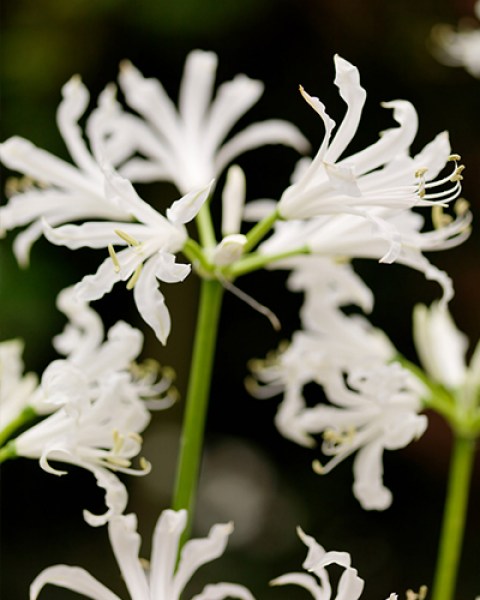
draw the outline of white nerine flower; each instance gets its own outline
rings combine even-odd
[[[232,524],[215,525],[211,528],[208,537],[187,541],[181,552],[179,561],[177,566],[177,554],[181,535],[186,526],[187,514],[185,510],[178,511],[166,510],[159,517],[153,536],[151,561],[147,569],[139,557],[141,540],[136,530],[137,526],[135,514],[116,516],[111,519],[108,526],[111,545],[131,599],[136,600],[178,600],[186,585],[199,567],[221,556],[226,548],[228,537],[233,529]],[[58,565],[47,568],[39,574],[30,586],[30,600],[36,600],[45,585],[53,584],[87,596],[93,600],[119,600],[118,596],[112,592],[82,568],[63,565]],[[236,598],[242,600],[254,600],[250,592],[243,586],[227,583],[220,583],[206,586],[200,594],[194,596],[191,600],[222,600],[226,598]]]
[[[183,224],[193,219],[209,196],[211,185],[198,192],[192,192],[172,204],[165,218],[140,198],[129,181],[110,170],[105,170],[106,185],[105,193],[110,202],[123,210],[125,214],[135,219],[136,223],[114,222],[87,222],[81,225],[69,225],[53,228],[44,222],[45,235],[51,242],[74,249],[85,246],[108,249],[110,256],[103,261],[96,274],[87,276],[78,284],[76,289],[79,299],[86,301],[97,300],[110,291],[116,282],[127,281],[127,288],[132,289],[137,307],[142,317],[152,328],[161,342],[166,343],[171,327],[170,316],[162,294],[158,288],[158,280],[169,283],[183,281],[190,271],[190,265],[175,263],[175,253],[181,250],[187,238],[187,232]],[[115,252],[114,245],[126,246],[119,252]]]
[[[428,375],[436,382],[441,384],[454,393],[463,411],[480,410],[480,341],[476,346],[468,366],[466,362],[466,354],[468,347],[468,340],[465,334],[458,330],[447,308],[437,303],[433,303],[430,308],[423,305],[417,305],[414,310],[413,321],[414,341],[421,362]]]
[[[457,156],[452,156],[447,133],[440,134],[417,155],[411,158],[408,152],[417,131],[418,119],[415,109],[409,102],[397,100],[383,105],[392,109],[399,126],[384,132],[376,143],[355,154],[341,159],[358,127],[366,93],[361,86],[357,68],[336,55],[336,84],[347,105],[347,113],[332,140],[331,134],[335,124],[327,114],[321,102],[302,91],[304,97],[323,119],[326,130],[323,142],[312,162],[302,159],[294,173],[292,185],[285,191],[277,204],[264,202],[246,205],[246,219],[264,217],[275,209],[285,221],[277,221],[273,235],[258,247],[262,254],[273,255],[302,250],[318,254],[351,258],[374,258],[387,263],[398,262],[419,270],[442,285],[446,301],[453,295],[451,282],[447,275],[431,265],[422,253],[426,251],[445,249],[459,244],[469,235],[471,216],[464,201],[456,204],[457,217],[454,221],[442,213],[442,208],[459,196],[462,166],[456,166]],[[422,231],[424,220],[421,215],[411,212],[411,208],[433,206],[434,222],[438,227],[433,231]],[[448,174],[437,181],[433,181],[450,159],[454,163]]]
[[[62,292],[59,297],[59,306],[71,319],[63,334],[54,339],[56,348],[68,358],[52,362],[43,373],[40,386],[35,392],[36,401],[50,408],[51,415],[27,430],[12,441],[16,455],[31,458],[38,458],[43,469],[58,476],[66,473],[51,466],[50,461],[76,465],[91,471],[95,476],[100,487],[105,488],[108,513],[97,517],[85,511],[85,517],[91,525],[104,524],[112,514],[122,514],[126,506],[127,494],[125,487],[111,471],[119,471],[132,474],[145,474],[151,468],[145,460],[140,460],[140,471],[132,467],[132,460],[140,452],[142,441],[140,434],[151,420],[148,408],[165,408],[173,403],[167,392],[172,378],[167,372],[166,381],[157,382],[152,369],[132,368],[131,364],[141,351],[143,340],[142,333],[121,321],[109,330],[107,340],[103,341],[103,325],[97,314],[87,304],[77,301],[71,288]],[[163,399],[152,402],[152,396],[163,396]],[[32,402],[34,410],[38,404]]]
[[[225,138],[238,120],[257,102],[263,91],[263,83],[238,74],[232,81],[222,84],[212,101],[212,94],[218,59],[214,53],[195,50],[188,55],[181,84],[177,109],[158,80],[144,77],[129,61],[122,64],[119,80],[127,101],[144,119],[132,116],[129,120],[118,122],[119,127],[126,130],[132,144],[136,144],[139,152],[146,158],[131,159],[122,169],[122,174],[133,181],[152,181],[165,180],[172,181],[183,194],[207,185],[212,179],[216,178],[231,161],[245,151],[268,144],[285,144],[302,152],[308,149],[309,144],[297,128],[287,122],[279,120],[269,120],[251,125],[224,143]]]
[[[356,278],[349,264],[338,264],[312,256],[310,265],[297,257],[286,261],[294,270],[289,282],[291,288],[306,291],[306,300],[301,312],[303,328],[295,333],[289,345],[264,361],[253,361],[251,366],[256,382],[249,386],[253,394],[259,397],[270,397],[282,392],[282,399],[275,418],[276,426],[284,436],[301,445],[315,446],[315,435],[323,434],[322,452],[331,459],[323,466],[318,460],[314,464],[316,471],[323,474],[330,471],[345,458],[355,453],[353,492],[364,508],[383,510],[391,504],[391,493],[383,485],[383,450],[404,447],[423,433],[427,423],[426,417],[417,415],[422,409],[421,397],[427,392],[423,386],[411,373],[392,361],[397,351],[383,332],[375,328],[361,315],[346,316],[339,307],[358,303],[365,309],[370,310],[372,300],[369,290]],[[320,403],[309,408],[304,394],[306,386],[313,382],[322,387],[328,403]],[[316,268],[316,276],[310,276]]]
[[[309,573],[295,572],[286,574],[271,581],[270,585],[298,585],[308,590],[315,600],[359,600],[364,587],[364,580],[359,577],[356,569],[351,566],[351,556],[345,552],[331,551],[327,552],[314,538],[304,533],[301,528],[297,528],[297,532],[301,540],[308,548],[307,556],[302,566]],[[344,569],[338,582],[336,595],[332,596],[332,588],[327,568],[334,563]],[[397,600],[397,594],[391,594],[387,600]]]
[[[396,363],[350,369],[345,380],[341,374],[332,374],[324,384],[325,393],[331,405],[319,405],[304,410],[298,418],[298,426],[312,434],[323,433],[322,453],[332,458],[324,465],[316,461],[313,466],[320,475],[330,471],[346,457],[356,452],[353,467],[354,476],[353,493],[366,510],[383,510],[391,506],[392,494],[383,484],[383,471],[382,456],[385,449],[392,450],[402,448],[421,436],[427,427],[427,417],[418,414],[422,409],[421,399],[424,389],[415,377]]]
[[[88,106],[89,92],[76,75],[62,89],[63,98],[57,113],[57,124],[75,164],[70,164],[37,147],[23,138],[13,137],[0,145],[0,159],[8,167],[24,174],[26,178],[22,181],[12,183],[6,188],[12,197],[6,206],[0,208],[0,234],[20,226],[30,225],[15,238],[14,249],[18,261],[25,266],[28,262],[31,245],[43,234],[42,217],[52,226],[88,218],[119,220],[131,220],[130,214],[110,201],[104,192],[105,178],[99,165],[107,159],[113,166],[123,160],[130,149],[119,141],[119,136],[111,132],[111,125],[119,116],[120,107],[115,102],[115,90],[108,86],[100,97],[98,106],[88,118],[86,128],[92,154],[84,141],[78,122]]]
[[[436,25],[432,31],[432,38],[435,45],[433,51],[438,60],[448,66],[463,67],[474,77],[480,78],[480,23],[480,1],[477,1],[474,9],[478,21],[463,19],[460,24],[456,32],[451,26],[443,24]]]
[[[324,139],[315,157],[309,166],[296,173],[296,180],[283,194],[278,204],[279,214],[286,219],[301,219],[319,215],[345,213],[357,214],[368,218],[368,210],[373,207],[409,209],[413,206],[427,206],[438,200],[447,203],[457,197],[460,190],[459,177],[461,170],[456,168],[446,181],[429,183],[442,169],[450,155],[448,142],[442,145],[427,146],[421,154],[414,158],[410,158],[409,149],[417,131],[418,119],[415,109],[409,102],[400,100],[384,103],[385,108],[391,108],[399,127],[384,132],[378,141],[369,147],[347,158],[339,160],[356,133],[367,93],[360,84],[358,69],[337,55],[335,59],[336,75],[335,82],[342,98],[347,103],[347,113],[333,139],[331,135],[335,123],[328,115],[319,99],[312,97],[301,88],[302,95],[323,120],[326,130]],[[438,186],[452,181],[450,188],[440,190]]]

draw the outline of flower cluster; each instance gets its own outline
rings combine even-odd
[[[59,295],[58,306],[71,319],[63,333],[54,339],[55,349],[67,358],[52,361],[45,370],[38,385],[35,376],[28,374],[21,377],[20,343],[15,340],[0,344],[2,380],[1,396],[3,429],[9,431],[9,424],[26,411],[30,411],[31,417],[48,415],[7,444],[12,455],[39,459],[41,468],[57,476],[67,473],[51,466],[50,461],[79,466],[92,472],[100,486],[105,489],[108,512],[100,517],[85,511],[85,517],[91,525],[105,524],[111,515],[123,513],[127,503],[127,490],[113,472],[122,472],[137,475],[149,473],[150,466],[144,458],[140,460],[140,470],[132,467],[132,460],[141,450],[142,439],[140,434],[150,422],[150,410],[168,408],[175,399],[171,370],[167,369],[163,372],[150,362],[144,367],[135,363],[143,344],[143,334],[124,322],[119,322],[111,328],[105,342],[103,324],[98,314],[87,305],[76,300],[73,288],[67,288]]]
[[[62,358],[50,363],[40,379],[24,373],[18,339],[0,344],[0,461],[16,456],[39,459],[41,467],[52,474],[65,475],[53,462],[89,469],[105,492],[107,511],[104,515],[83,514],[91,526],[107,524],[113,551],[132,600],[178,600],[197,568],[223,554],[234,525],[214,525],[206,538],[185,541],[192,516],[190,501],[198,470],[222,288],[231,291],[277,323],[271,312],[232,283],[240,276],[261,268],[288,270],[288,289],[304,293],[300,329],[278,351],[251,363],[250,391],[261,398],[283,394],[275,420],[280,433],[296,443],[312,448],[320,435],[324,459],[312,461],[316,473],[326,474],[347,457],[355,453],[353,493],[364,508],[382,510],[392,503],[392,494],[383,484],[383,451],[402,448],[424,433],[428,421],[422,410],[435,404],[439,386],[448,397],[439,399],[442,414],[452,414],[469,433],[479,427],[480,349],[476,349],[468,369],[464,361],[465,340],[454,327],[445,306],[454,294],[450,277],[429,262],[423,252],[446,249],[462,243],[470,234],[471,212],[460,197],[463,166],[458,155],[452,154],[447,132],[440,133],[415,156],[410,152],[419,126],[414,105],[402,99],[383,103],[397,124],[369,146],[348,156],[347,151],[359,128],[366,95],[357,68],[339,56],[335,56],[335,84],[347,110],[338,128],[321,101],[300,87],[302,97],[319,117],[325,134],[313,158],[301,157],[280,199],[247,200],[247,177],[234,160],[243,152],[268,144],[281,144],[304,154],[310,145],[294,125],[280,120],[260,121],[227,138],[238,121],[262,94],[263,84],[241,74],[213,91],[217,62],[216,54],[196,50],[187,57],[177,109],[158,80],[146,78],[128,61],[121,65],[119,81],[128,109],[117,102],[115,85],[107,86],[86,121],[85,136],[79,124],[89,104],[89,92],[77,76],[64,85],[56,120],[73,162],[66,162],[16,136],[0,144],[0,160],[24,177],[8,182],[9,202],[0,209],[0,234],[26,226],[14,239],[13,250],[20,264],[26,266],[33,243],[43,235],[52,243],[73,250],[84,247],[104,250],[99,269],[58,295],[58,305],[70,321],[53,343]],[[137,363],[144,342],[142,333],[121,320],[106,333],[100,316],[89,306],[123,281],[132,292],[140,315],[163,345],[171,332],[171,319],[160,284],[183,282],[193,269],[204,280],[177,480],[184,485],[170,509],[162,511],[153,534],[151,562],[147,568],[139,558],[140,541],[134,514],[126,514],[128,491],[115,473],[147,475],[151,464],[139,457],[139,469],[134,466],[152,410],[170,407],[176,396],[172,372],[151,361]],[[409,266],[440,284],[444,297],[430,309],[418,306],[414,316],[416,343],[425,373],[403,361],[391,341],[363,315],[373,308],[373,294],[350,265],[356,257]],[[298,535],[308,549],[304,571],[274,578],[271,585],[300,585],[318,600],[331,600],[334,594],[327,569],[333,563],[341,568],[335,600],[358,600],[365,586],[346,552],[327,551],[299,528]],[[117,596],[82,568],[60,565],[45,569],[30,586],[30,600],[36,600],[46,584],[58,585],[97,600],[119,600]],[[172,182],[180,195],[163,214],[141,197],[135,183]],[[193,600],[254,599],[250,591],[241,585],[224,582],[206,586]],[[209,205],[219,196],[222,204],[220,235],[216,233]],[[321,402],[307,398],[306,386],[317,384]],[[196,221],[198,239],[191,236],[191,221]],[[27,423],[31,425],[14,438],[13,433]],[[222,190],[217,184],[226,169]]]

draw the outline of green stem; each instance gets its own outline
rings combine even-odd
[[[207,249],[210,248],[214,248],[217,244],[209,203],[210,199],[208,199],[201,208],[196,217],[199,239],[202,247]]]
[[[448,487],[443,519],[436,569],[432,591],[431,600],[453,600],[455,589],[465,525],[471,476],[474,462],[475,450],[475,439],[471,437],[465,437],[457,433],[455,435],[450,467]]]
[[[223,286],[216,280],[202,280],[197,325],[193,350],[189,383],[187,392],[185,413],[183,424],[180,453],[177,470],[173,501],[174,510],[187,509],[188,513],[188,525],[184,534],[184,539],[188,538],[192,520],[201,458],[205,424],[207,411],[217,335],[223,292]]]
[[[0,446],[2,446],[12,435],[15,431],[27,423],[33,420],[38,416],[34,409],[30,406],[26,406],[17,416],[17,417],[8,423],[0,432]]]
[[[13,440],[9,442],[4,446],[5,447],[0,448],[0,464],[10,459],[15,458],[18,456],[16,452],[15,445],[14,441]]]
[[[258,253],[249,254],[235,262],[229,267],[225,268],[223,272],[228,279],[230,279],[264,268],[267,264],[287,258],[310,253],[309,248],[305,246],[281,253],[269,255],[265,255]]]
[[[280,215],[276,209],[269,215],[265,218],[259,222],[246,234],[247,240],[244,250],[245,253],[248,252],[258,244],[265,236],[270,230],[273,226],[276,221],[280,218]]]

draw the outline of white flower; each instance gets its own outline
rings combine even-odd
[[[458,330],[446,306],[434,302],[430,308],[423,305],[417,305],[414,310],[413,317],[413,326],[415,346],[421,362],[425,370],[432,380],[443,385],[450,391],[454,393],[459,403],[460,412],[467,412],[480,409],[480,342],[476,347],[470,360],[470,365],[466,365],[466,354],[468,347],[468,340],[465,334]]]
[[[131,220],[129,213],[111,202],[104,192],[105,178],[99,165],[107,160],[113,165],[124,159],[124,150],[129,151],[111,131],[111,124],[119,117],[119,108],[115,101],[113,88],[108,87],[100,97],[98,106],[88,118],[86,127],[93,155],[85,143],[78,122],[88,106],[89,94],[79,77],[75,75],[62,89],[63,99],[58,108],[57,121],[60,131],[75,164],[70,164],[37,147],[23,138],[13,137],[0,145],[0,158],[7,167],[25,174],[26,180],[11,183],[8,190],[12,196],[8,204],[0,209],[0,233],[21,226],[31,224],[15,238],[14,249],[18,262],[27,265],[31,246],[43,233],[42,218],[46,219],[51,226],[87,218],[118,220]]]
[[[453,220],[442,213],[442,208],[459,196],[462,166],[456,166],[457,155],[452,157],[447,133],[440,134],[415,157],[410,157],[409,148],[416,134],[418,119],[414,107],[406,101],[393,101],[384,105],[392,109],[399,126],[384,132],[376,143],[353,155],[340,159],[357,130],[366,94],[360,83],[357,69],[336,55],[336,83],[347,106],[347,113],[335,136],[331,139],[334,123],[319,100],[302,92],[305,98],[322,118],[326,129],[325,139],[312,162],[302,159],[294,174],[292,185],[285,191],[278,203],[251,203],[245,207],[246,218],[263,217],[276,210],[284,221],[277,221],[273,235],[258,247],[260,253],[271,256],[298,251],[348,258],[374,258],[387,263],[398,262],[419,270],[443,286],[446,301],[453,295],[451,282],[447,275],[431,265],[422,252],[443,249],[459,244],[469,236],[471,216],[464,202],[456,203],[457,218]],[[433,206],[435,231],[422,231],[424,220],[420,214],[411,212],[411,208]],[[455,165],[445,177],[433,182],[450,158]]]
[[[43,469],[58,476],[66,473],[51,466],[49,460],[76,465],[91,471],[95,476],[99,485],[106,490],[106,502],[109,509],[105,515],[95,516],[86,512],[85,517],[91,525],[102,525],[113,514],[121,514],[126,507],[127,495],[125,487],[109,470],[135,474],[145,474],[151,467],[141,458],[141,470],[134,469],[131,465],[132,459],[140,452],[142,441],[140,434],[151,420],[148,408],[165,408],[173,403],[168,393],[172,377],[167,373],[166,380],[157,383],[151,369],[132,368],[131,364],[141,351],[143,340],[141,332],[120,321],[109,330],[107,340],[103,342],[103,325],[97,314],[85,304],[75,299],[72,289],[66,289],[59,295],[59,306],[71,319],[63,334],[55,339],[57,349],[66,354],[68,358],[52,362],[43,373],[40,386],[36,391],[36,402],[32,404],[34,408],[40,403],[52,412],[47,418],[31,427],[10,442],[18,456],[38,458]],[[165,396],[161,400],[151,401],[155,395]]]
[[[67,246],[71,249],[87,246],[94,248],[108,248],[110,256],[104,260],[95,275],[87,276],[76,287],[79,300],[92,301],[100,298],[111,290],[114,284],[120,281],[128,281],[127,288],[133,290],[134,298],[141,316],[152,328],[161,342],[166,343],[171,327],[170,316],[162,294],[158,288],[158,280],[170,283],[183,281],[190,271],[190,265],[175,263],[175,253],[181,250],[187,238],[187,232],[183,224],[194,218],[210,193],[210,186],[198,192],[192,192],[175,202],[167,211],[167,219],[158,213],[140,198],[129,181],[110,170],[105,170],[106,184],[105,193],[110,202],[135,219],[136,223],[114,222],[87,222],[81,225],[65,225],[54,229],[44,222],[45,235],[53,243]],[[117,254],[113,245],[127,246]]]
[[[297,532],[301,540],[308,548],[307,556],[302,566],[309,573],[299,572],[289,573],[279,577],[270,582],[271,585],[298,585],[308,590],[315,600],[359,600],[364,587],[364,580],[359,577],[356,569],[351,566],[351,556],[345,552],[331,551],[327,552],[314,538],[304,533],[301,528],[297,528]],[[327,568],[334,563],[344,569],[338,582],[336,594],[332,596],[332,588]],[[397,595],[391,594],[387,600],[397,600]]]
[[[298,426],[311,434],[323,433],[322,453],[332,457],[324,466],[316,460],[314,467],[318,473],[324,474],[330,471],[346,457],[356,452],[353,466],[354,476],[353,493],[364,509],[384,510],[390,506],[392,499],[391,493],[383,484],[383,473],[382,456],[385,449],[393,450],[404,447],[423,434],[427,425],[427,417],[418,414],[422,408],[421,398],[424,391],[418,380],[397,363],[381,364],[368,368],[350,368],[345,379],[341,374],[332,374],[324,384],[325,393],[331,405],[319,405],[304,410],[298,417]]]
[[[251,367],[257,382],[249,386],[254,396],[267,397],[284,393],[275,418],[276,426],[284,436],[301,445],[315,446],[315,435],[323,434],[322,452],[332,458],[323,466],[318,460],[314,464],[316,471],[323,474],[330,471],[347,456],[355,453],[353,493],[365,509],[386,509],[391,502],[391,493],[382,484],[382,457],[384,449],[397,449],[405,446],[424,432],[427,422],[426,417],[417,415],[422,409],[421,397],[427,391],[415,377],[397,363],[391,363],[397,351],[383,332],[375,328],[361,315],[346,316],[338,306],[356,303],[371,309],[371,299],[365,287],[356,279],[348,264],[338,265],[317,258],[311,266],[300,262],[301,270],[293,272],[289,285],[306,291],[306,302],[302,312],[303,330],[296,331],[289,346],[264,361],[253,361]],[[309,409],[304,393],[306,386],[312,382],[322,387],[328,403],[320,403]],[[315,267],[319,270],[316,277],[309,277]]]
[[[228,537],[233,529],[232,524],[214,525],[206,538],[190,540],[183,546],[177,566],[177,559],[180,537],[186,525],[187,519],[186,511],[165,510],[159,517],[153,536],[151,561],[147,570],[139,557],[139,552],[141,541],[136,529],[136,517],[132,514],[112,517],[108,524],[110,541],[128,591],[131,600],[179,600],[180,595],[196,570],[204,564],[221,556],[225,549]],[[94,600],[119,600],[118,596],[109,590],[82,568],[58,565],[43,570],[33,582],[30,589],[30,600],[36,600],[45,585],[52,584],[83,594]],[[207,585],[201,593],[194,596],[193,600],[222,600],[226,598],[237,598],[241,600],[253,600],[253,597],[245,587],[235,584],[219,583],[212,585]]]
[[[409,148],[417,132],[418,119],[415,109],[409,102],[400,100],[384,103],[384,107],[393,109],[394,118],[401,126],[384,132],[379,140],[369,147],[347,158],[339,160],[351,141],[357,130],[367,93],[360,84],[359,74],[355,66],[335,55],[336,77],[335,82],[342,98],[347,103],[347,113],[334,138],[330,139],[335,123],[328,115],[319,99],[312,97],[301,88],[302,95],[323,120],[326,130],[324,140],[311,164],[296,173],[296,180],[283,194],[278,204],[279,214],[286,219],[301,219],[324,214],[350,213],[368,217],[368,210],[375,207],[388,208],[410,208],[414,206],[427,206],[440,197],[444,204],[456,198],[460,190],[457,167],[443,184],[451,180],[454,184],[449,189],[434,193],[441,183],[429,183],[442,169],[450,154],[448,142],[428,146],[416,158],[409,158]]]
[[[475,77],[480,78],[480,25],[478,21],[470,20],[465,18],[461,22],[457,32],[451,26],[442,24],[436,25],[432,31],[432,37],[434,44],[433,52],[439,61],[449,66],[460,66],[465,68],[469,73]],[[475,14],[478,20],[480,20],[480,0],[475,3]]]
[[[263,83],[238,74],[232,81],[222,84],[212,102],[212,93],[218,60],[214,53],[195,50],[188,55],[180,90],[178,111],[157,79],[146,79],[129,61],[122,64],[119,80],[127,101],[143,118],[132,117],[127,121],[118,122],[119,126],[127,129],[132,143],[136,143],[139,151],[145,158],[131,159],[122,169],[122,174],[133,181],[171,180],[183,194],[205,186],[213,179],[236,157],[243,152],[267,144],[284,144],[304,152],[308,147],[308,143],[295,126],[280,120],[270,120],[251,125],[223,144],[225,138],[235,124],[259,98],[263,90]]]
[[[297,262],[299,257],[281,263],[296,267],[288,281],[290,289],[305,290],[305,303],[301,310],[303,328],[294,333],[291,342],[265,360],[251,361],[250,366],[257,383],[249,380],[249,389],[253,395],[262,398],[270,397],[283,392],[283,397],[274,420],[282,435],[302,445],[313,446],[316,442],[299,419],[307,405],[303,393],[304,388],[310,381],[322,386],[333,373],[345,373],[352,364],[363,365],[381,362],[387,362],[395,355],[395,349],[383,332],[372,327],[370,323],[359,315],[348,317],[339,310],[339,305],[360,304],[365,310],[370,310],[373,302],[371,292],[354,273],[349,264],[336,264],[328,259],[312,256],[310,262]]]
[[[38,380],[35,374],[31,373],[23,374],[24,366],[21,356],[23,351],[23,342],[18,339],[5,341],[0,343],[0,432],[17,417],[26,407],[30,405],[32,397],[38,385]]]

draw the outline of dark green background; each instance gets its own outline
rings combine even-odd
[[[128,57],[145,75],[158,77],[175,99],[186,54],[196,47],[219,53],[218,82],[226,81],[241,71],[266,83],[264,97],[238,126],[263,118],[291,119],[317,146],[323,134],[320,121],[297,95],[298,83],[322,99],[332,117],[341,120],[344,107],[333,84],[333,54],[338,53],[358,66],[368,95],[363,121],[351,148],[355,150],[375,141],[377,132],[392,125],[390,114],[379,107],[380,101],[403,98],[413,101],[420,115],[420,127],[413,151],[418,151],[442,129],[450,130],[453,148],[466,163],[464,193],[477,219],[480,212],[480,83],[461,69],[451,69],[437,63],[429,50],[430,29],[438,22],[456,23],[462,15],[472,14],[473,0],[355,0],[342,2],[306,0],[177,0],[173,1],[81,0],[12,0],[2,3],[2,140],[16,133],[61,156],[67,156],[54,122],[61,87],[73,73],[80,73],[94,100],[107,81],[115,80],[119,61]],[[350,551],[354,565],[366,581],[365,600],[381,599],[430,582],[439,527],[450,440],[445,424],[432,417],[428,433],[414,446],[385,456],[385,479],[395,495],[392,508],[383,513],[363,512],[351,494],[351,460],[323,479],[315,476],[309,466],[315,455],[281,438],[272,424],[277,401],[251,400],[242,387],[248,358],[262,356],[295,328],[301,299],[284,292],[282,274],[266,272],[240,280],[241,287],[277,313],[284,327],[278,336],[266,320],[233,297],[226,295],[207,437],[210,456],[205,477],[221,468],[229,475],[246,470],[264,491],[265,513],[261,513],[257,539],[232,550],[199,572],[192,594],[206,581],[228,580],[246,584],[260,600],[308,598],[307,591],[267,587],[268,580],[289,570],[299,570],[306,551],[293,532],[297,522],[329,549]],[[2,599],[26,598],[29,583],[43,567],[62,562],[81,565],[126,598],[104,529],[92,529],[83,523],[80,510],[102,506],[91,475],[76,471],[60,479],[43,472],[34,461],[19,460],[2,466]],[[23,337],[26,342],[26,368],[40,372],[53,357],[49,339],[61,330],[65,319],[52,308],[58,291],[97,267],[101,254],[89,250],[73,253],[40,241],[34,246],[29,270],[19,270],[11,256],[11,235],[0,246],[0,338]],[[400,350],[413,358],[410,329],[411,307],[417,302],[429,302],[440,294],[437,286],[402,267],[357,260],[356,265],[376,294],[375,324],[384,327]],[[145,453],[155,466],[149,478],[128,480],[131,497],[129,509],[137,513],[144,541],[143,556],[148,557],[151,531],[159,512],[168,505],[182,405],[156,416],[146,435]],[[460,248],[431,257],[434,262],[453,276],[457,293],[451,308],[461,328],[475,341],[480,337],[480,239],[476,225],[471,239]],[[173,331],[167,347],[159,350],[149,331],[144,356],[154,356],[177,369],[179,389],[184,393],[195,314],[196,282],[193,276],[182,285],[164,286],[173,319]],[[240,162],[247,172],[250,198],[278,196],[287,184],[295,157],[290,150],[271,148],[248,153]],[[479,561],[479,473],[477,469],[457,599],[469,600],[480,592]],[[110,297],[96,304],[109,325],[121,317],[141,326],[130,295],[118,286]],[[197,533],[202,536],[215,520],[226,521],[234,516],[207,508],[205,500],[198,516]],[[177,196],[169,185],[141,191],[161,208]],[[75,598],[74,594],[47,587],[41,598]],[[216,495],[228,497],[228,477],[220,475]]]

